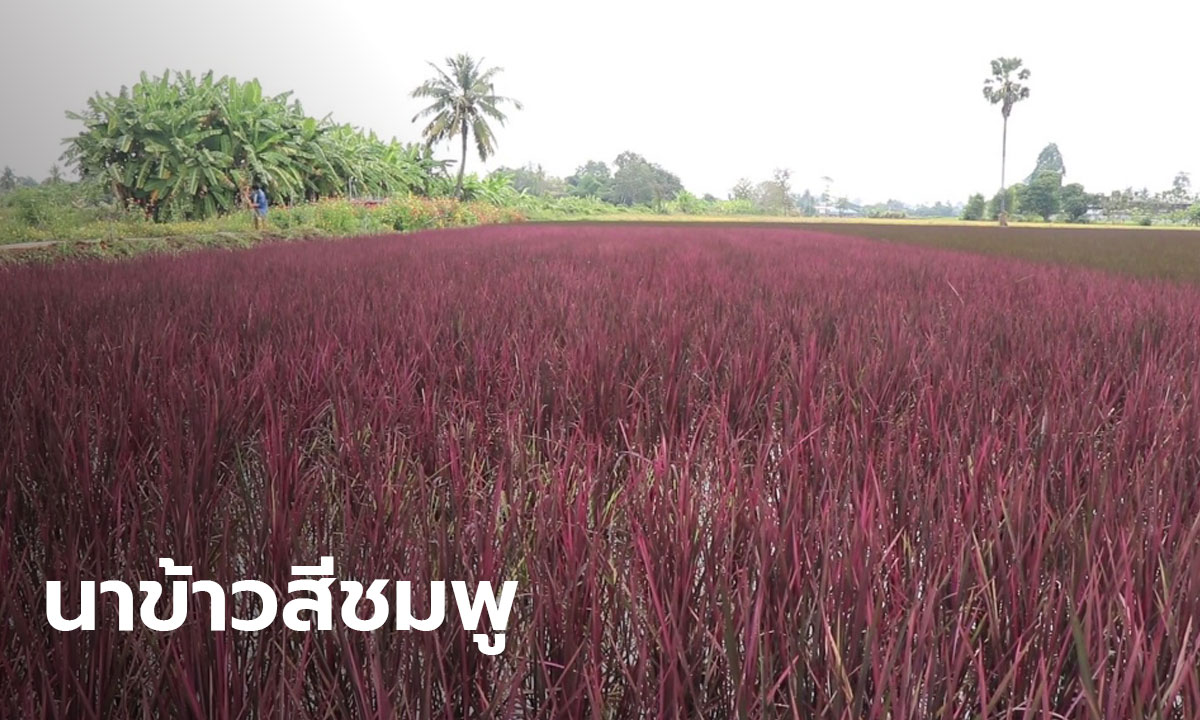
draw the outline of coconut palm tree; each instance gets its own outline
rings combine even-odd
[[[1006,58],[1002,57],[991,61],[992,77],[984,80],[983,95],[993,105],[1000,105],[1003,119],[1001,201],[999,220],[1001,225],[1007,224],[1006,211],[1005,173],[1007,134],[1007,122],[1014,104],[1029,97],[1030,89],[1020,83],[1030,77],[1030,70],[1022,67],[1023,61],[1019,58]]]
[[[518,111],[523,107],[518,100],[494,94],[493,77],[503,69],[498,67],[483,69],[483,59],[477,61],[464,53],[445,60],[445,70],[432,63],[428,63],[438,74],[411,92],[412,97],[433,99],[432,103],[412,118],[414,122],[423,117],[433,117],[422,133],[428,146],[461,135],[461,159],[458,170],[455,194],[461,196],[468,145],[468,133],[473,134],[480,160],[484,161],[495,152],[495,136],[488,122],[489,118],[503,125],[507,118],[499,107],[510,102]]]

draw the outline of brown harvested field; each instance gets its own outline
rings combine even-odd
[[[1017,225],[1003,228],[991,223],[970,223],[959,221],[869,221],[803,219],[781,220],[693,218],[688,220],[639,218],[634,223],[685,224],[774,225],[800,226],[806,229],[887,241],[1017,257],[1037,261],[1078,265],[1143,277],[1154,277],[1200,284],[1200,229],[1065,225]],[[627,223],[631,220],[612,218]]]
[[[821,231],[882,240],[1025,258],[1037,261],[1073,264],[1141,276],[1200,283],[1200,231],[1176,228],[1025,226],[1001,227],[989,224],[895,224],[838,222],[818,224]]]

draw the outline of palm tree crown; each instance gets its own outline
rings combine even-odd
[[[423,131],[424,140],[430,145],[460,136],[462,141],[462,153],[455,193],[461,194],[467,151],[468,135],[473,133],[480,160],[484,161],[495,152],[496,140],[487,120],[492,119],[503,125],[507,118],[499,107],[508,102],[519,110],[523,106],[517,100],[495,94],[493,78],[503,69],[499,67],[483,68],[483,60],[475,60],[465,53],[445,60],[446,69],[430,64],[437,74],[412,91],[412,97],[433,99],[432,103],[414,116],[413,122],[424,117],[433,117]]]
[[[1030,70],[1022,67],[1022,60],[1018,58],[998,58],[990,62],[993,76],[984,81],[983,95],[991,104],[1000,104],[1003,117],[1007,119],[1014,104],[1029,97],[1030,89],[1020,83],[1030,77]]]

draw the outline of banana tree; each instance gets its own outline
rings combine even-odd
[[[250,184],[263,184],[274,201],[287,203],[345,194],[353,183],[364,192],[387,195],[428,190],[437,163],[396,142],[385,143],[352,127],[307,117],[289,93],[266,97],[257,81],[239,82],[235,79],[167,72],[153,79],[143,74],[132,90],[124,88],[116,95],[97,95],[90,99],[84,112],[67,114],[85,126],[76,137],[68,139],[65,157],[85,177],[105,177],[116,195],[125,205],[139,207],[154,219],[202,218],[236,209]]]

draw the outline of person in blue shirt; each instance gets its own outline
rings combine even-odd
[[[252,190],[250,199],[254,214],[254,222],[256,230],[260,230],[264,227],[267,215],[268,207],[268,200],[264,188],[260,185],[255,185]]]

